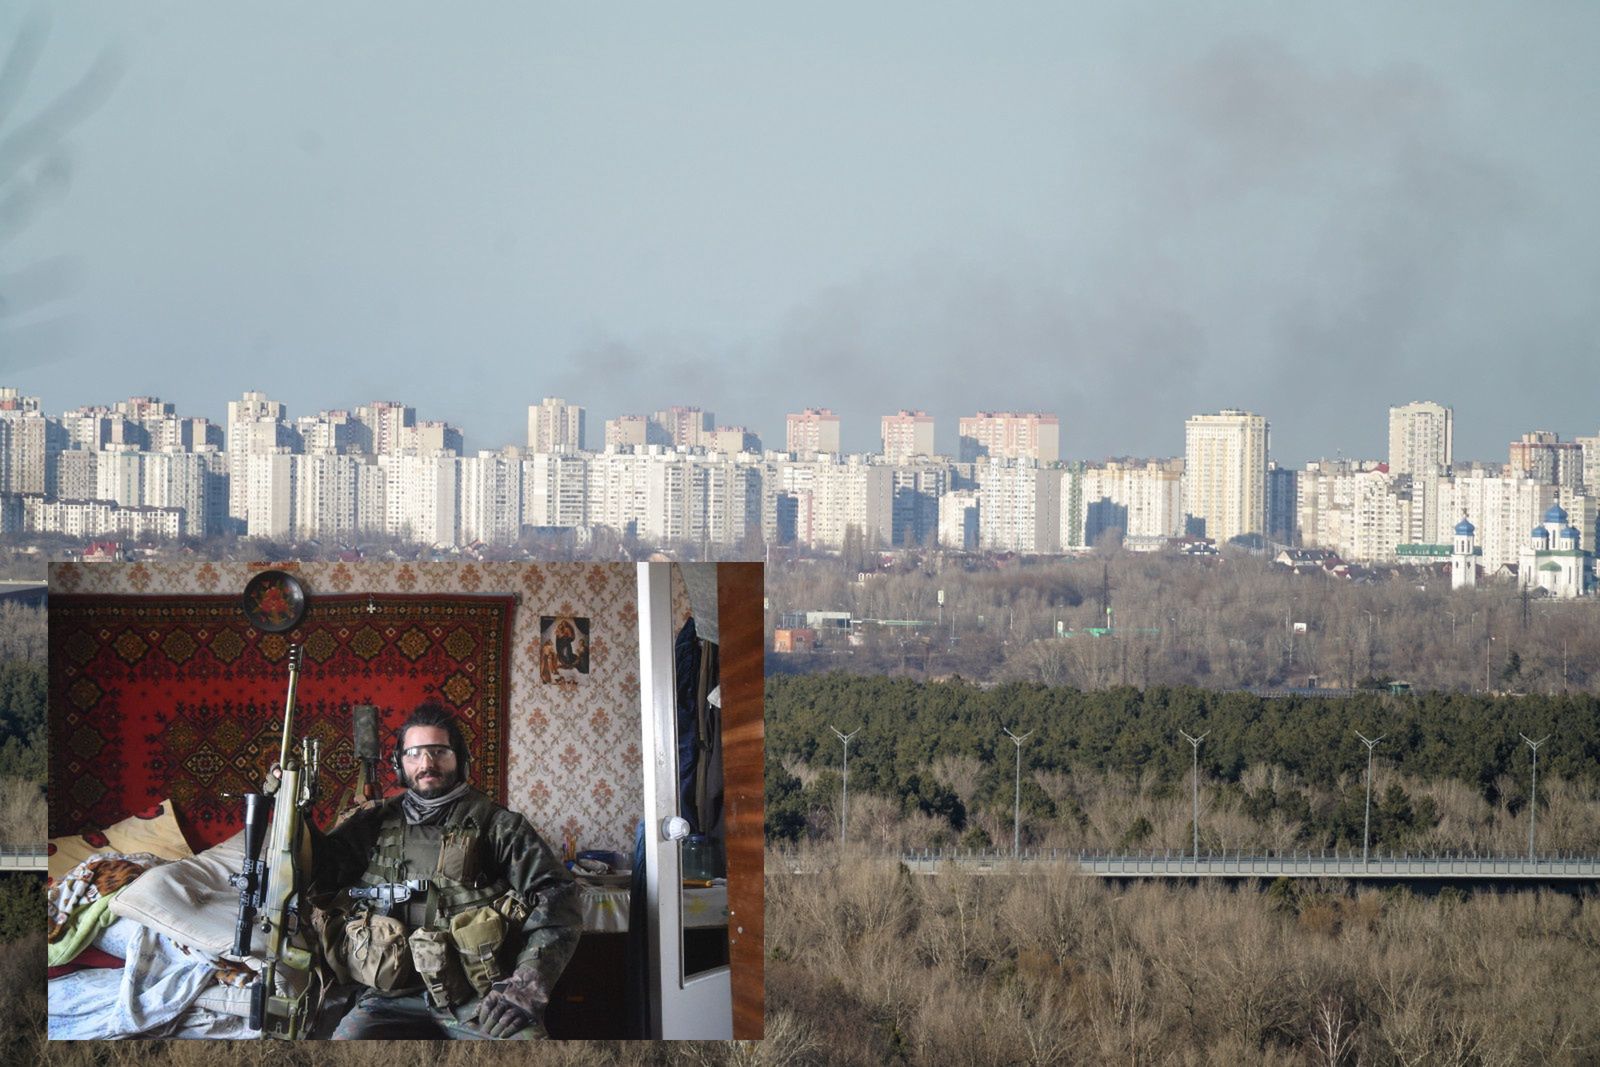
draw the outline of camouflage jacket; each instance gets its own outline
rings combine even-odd
[[[442,916],[497,896],[505,887],[515,891],[530,911],[520,927],[520,946],[515,957],[516,970],[534,969],[549,993],[574,951],[581,928],[581,911],[576,880],[524,817],[505,809],[470,787],[438,824],[406,827],[398,795],[356,811],[327,834],[313,832],[315,878],[313,892],[411,878],[433,878],[432,894],[446,894]],[[436,857],[441,836],[465,824],[477,829],[476,883],[484,886],[481,901],[455,887],[419,862],[405,863],[402,855]],[[413,840],[410,847],[393,848],[393,842],[402,835]],[[439,899],[432,899],[429,908],[437,908]]]

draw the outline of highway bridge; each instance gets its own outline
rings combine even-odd
[[[1373,852],[1364,860],[1359,851],[1341,850],[1258,854],[1243,852],[1207,853],[1197,856],[1180,852],[1109,853],[1058,849],[1026,849],[1014,856],[1010,851],[916,850],[901,854],[901,860],[912,873],[935,874],[955,868],[978,873],[1021,873],[1048,863],[1107,880],[1160,879],[1347,879],[1378,882],[1488,882],[1512,884],[1600,883],[1600,858],[1566,854],[1501,856],[1466,853],[1425,854]]]
[[[32,871],[43,872],[47,870],[47,853],[44,848],[31,845],[18,846],[0,845],[0,873],[19,871]]]

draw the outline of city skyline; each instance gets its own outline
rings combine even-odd
[[[687,397],[777,443],[784,413],[831,402],[850,452],[871,451],[881,415],[906,407],[937,419],[939,451],[955,454],[954,421],[974,408],[1057,412],[1064,456],[1176,455],[1190,414],[1238,407],[1274,417],[1274,456],[1294,464],[1324,455],[1383,455],[1385,416],[1347,417],[1373,395],[1435,398],[1456,410],[1458,455],[1492,457],[1520,427],[1589,434],[1584,390],[1541,387],[1590,373],[1599,324],[1600,216],[1588,186],[1600,152],[1589,59],[1600,36],[1600,9],[1353,4],[1326,10],[1201,3],[1158,12],[1112,3],[977,11],[815,5],[799,15],[714,4],[695,11],[481,8],[469,19],[444,11],[292,4],[255,14],[163,2],[132,9],[61,0],[0,134],[43,112],[108,54],[120,72],[0,177],[39,186],[22,230],[0,242],[0,378],[59,410],[85,382],[106,398],[153,391],[188,411],[217,412],[244,370],[273,369],[261,387],[299,413],[386,396],[428,397],[428,417],[469,428],[479,444],[515,443],[525,414],[499,397],[563,395],[599,413],[643,412]],[[17,39],[33,9],[0,11],[0,52]]]
[[[267,397],[283,409],[286,424],[331,413],[353,413],[363,407],[393,405],[412,410],[420,424],[459,430],[466,447],[458,451],[463,455],[514,448],[527,450],[527,429],[530,411],[553,401],[583,412],[583,447],[589,451],[605,451],[605,425],[615,419],[647,419],[670,411],[702,413],[718,427],[745,427],[761,439],[763,451],[787,452],[787,420],[803,413],[798,408],[783,415],[776,426],[763,426],[697,403],[655,404],[637,411],[600,413],[577,397],[542,395],[519,406],[522,431],[518,438],[494,442],[483,441],[475,428],[436,417],[436,413],[404,396],[367,397],[348,404],[326,404],[303,411],[281,400],[273,390],[250,386],[217,405],[224,415],[186,410],[163,394],[148,391],[57,406],[9,381],[0,380],[0,387],[39,402],[38,410],[51,417],[87,408],[114,408],[134,402],[154,401],[173,406],[177,418],[204,418],[221,431],[228,425],[227,413],[242,397]],[[1276,446],[1281,423],[1291,421],[1277,413],[1252,410],[1248,413],[1265,418],[1268,428],[1267,461],[1290,467],[1333,460],[1389,463],[1394,444],[1392,414],[1420,405],[1449,412],[1455,425],[1461,424],[1451,404],[1430,397],[1372,403],[1373,422],[1381,412],[1372,450],[1363,453],[1332,449],[1294,460],[1281,455]],[[1181,459],[1185,451],[1185,427],[1194,417],[1241,409],[1223,408],[1210,411],[1191,411],[1179,418],[1176,448],[1164,453],[1142,453],[1127,449],[1088,455],[1073,448],[1070,418],[1044,408],[1015,409],[1015,414],[1038,415],[1058,420],[1062,428],[1056,453],[1062,462]],[[1600,433],[1600,419],[1597,415],[1594,428],[1537,426],[1509,427],[1496,452],[1484,455],[1458,454],[1451,457],[1456,464],[1506,464],[1509,451],[1526,446],[1526,439],[1552,433],[1566,447],[1575,447],[1578,438]],[[949,417],[935,417],[935,455],[959,459],[962,450],[957,424],[981,416],[1013,414],[975,407]],[[872,417],[870,435],[861,448],[841,447],[844,455],[873,455],[883,453],[882,422],[910,413],[903,405]],[[857,437],[841,416],[841,444]],[[819,401],[820,410],[838,412]],[[1479,428],[1475,437],[1493,433]]]

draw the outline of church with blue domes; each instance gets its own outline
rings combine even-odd
[[[1542,590],[1546,595],[1561,598],[1575,598],[1589,594],[1595,586],[1594,555],[1582,547],[1582,532],[1568,522],[1568,513],[1558,504],[1552,504],[1543,517],[1543,522],[1531,531],[1519,555],[1517,580],[1519,589],[1535,592]]]

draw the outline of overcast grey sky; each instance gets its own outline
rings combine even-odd
[[[1276,458],[1383,454],[1389,404],[1431,398],[1456,407],[1458,457],[1505,460],[1505,442],[1528,429],[1595,434],[1600,343],[1600,3],[806,3],[550,3],[49,3],[48,38],[2,129],[14,130],[107,56],[121,73],[86,116],[61,124],[62,148],[21,171],[39,196],[27,227],[9,239],[0,213],[0,382],[43,397],[47,411],[150,392],[218,421],[242,389],[262,388],[298,414],[392,398],[464,427],[469,449],[522,442],[526,404],[553,394],[587,406],[594,444],[607,416],[695,403],[781,447],[785,411],[826,404],[843,417],[846,448],[875,449],[879,415],[916,406],[937,416],[940,447],[954,448],[955,418],[983,407],[1056,412],[1067,457],[1181,454],[1185,416],[1235,405],[1269,416]],[[0,4],[0,43],[15,39],[28,5]]]

